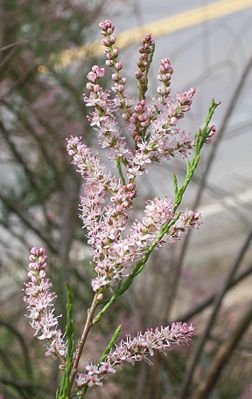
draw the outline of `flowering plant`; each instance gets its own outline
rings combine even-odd
[[[117,173],[108,172],[98,156],[78,137],[70,137],[67,142],[67,150],[77,170],[81,175],[84,181],[80,207],[80,216],[87,233],[88,243],[91,247],[94,276],[92,280],[93,300],[88,311],[82,334],[75,349],[73,339],[73,318],[70,292],[68,295],[67,312],[68,318],[65,336],[59,329],[58,318],[54,314],[53,300],[56,294],[50,292],[51,284],[46,276],[47,258],[45,248],[31,248],[28,281],[25,286],[25,300],[27,304],[28,315],[39,339],[46,341],[46,355],[57,357],[64,374],[56,398],[84,397],[89,387],[101,384],[105,375],[116,371],[117,367],[125,363],[134,363],[141,360],[149,361],[155,351],[164,352],[174,346],[189,342],[194,333],[194,325],[177,322],[172,325],[148,330],[133,338],[129,336],[118,344],[116,342],[121,329],[119,325],[96,365],[88,362],[84,370],[79,370],[79,362],[91,328],[97,324],[116,301],[131,285],[139,273],[143,271],[149,257],[155,248],[176,243],[190,228],[198,228],[200,224],[200,212],[190,210],[184,211],[178,209],[199,162],[201,149],[204,143],[209,143],[216,127],[209,125],[217,104],[212,100],[206,121],[194,138],[177,126],[179,121],[190,109],[195,93],[195,88],[177,95],[175,99],[170,95],[170,85],[173,69],[168,58],[161,60],[158,77],[159,85],[156,96],[151,101],[147,101],[148,74],[154,51],[154,42],[151,35],[146,35],[139,50],[140,55],[136,75],[138,86],[138,99],[130,98],[126,92],[126,80],[122,73],[123,66],[119,58],[119,50],[115,46],[114,26],[109,20],[99,24],[103,38],[102,43],[105,48],[106,64],[112,71],[112,90],[104,90],[100,82],[105,74],[105,68],[94,65],[88,74],[87,93],[84,97],[85,105],[92,108],[88,117],[90,124],[97,132],[100,145],[109,152],[109,157],[116,166]],[[185,178],[180,187],[174,175],[174,198],[155,198],[146,202],[143,218],[128,226],[129,213],[132,209],[137,192],[138,179],[152,163],[177,157],[188,158],[193,151],[191,161],[187,160]],[[129,134],[123,134],[122,130]]]

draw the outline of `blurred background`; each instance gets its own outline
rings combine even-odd
[[[78,215],[78,207],[81,183],[66,154],[65,139],[70,135],[82,135],[87,143],[97,149],[96,137],[89,129],[82,97],[86,82],[86,75],[92,65],[104,63],[97,25],[103,19],[111,19],[115,26],[130,94],[136,94],[135,72],[138,48],[145,33],[152,33],[156,43],[156,50],[150,72],[149,95],[155,95],[157,69],[162,58],[169,57],[174,68],[172,94],[196,86],[197,93],[192,110],[180,124],[193,134],[203,124],[211,98],[222,102],[214,117],[218,132],[213,143],[204,150],[197,174],[185,198],[184,208],[201,210],[204,222],[200,230],[190,234],[175,247],[156,252],[150,260],[146,271],[91,337],[89,351],[93,360],[98,358],[111,334],[111,325],[123,324],[123,335],[175,320],[192,320],[197,328],[197,336],[189,348],[154,357],[152,366],[142,364],[123,370],[105,384],[103,389],[94,390],[86,397],[99,398],[172,399],[252,399],[251,329],[252,309],[252,255],[251,251],[252,229],[252,70],[252,24],[252,0],[154,0],[60,0],[2,0],[0,6],[0,172],[0,398],[52,398],[60,374],[56,363],[45,358],[41,346],[34,336],[25,318],[22,290],[27,268],[29,248],[34,245],[45,246],[49,253],[51,277],[58,295],[57,308],[65,321],[64,282],[69,281],[73,290],[77,328],[81,328],[91,295],[90,282],[92,275],[89,265],[90,256]],[[144,201],[158,195],[172,194],[172,172],[184,177],[184,161],[175,161],[158,164],[144,178],[136,208],[140,213]]]

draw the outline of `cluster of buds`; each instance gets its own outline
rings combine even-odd
[[[134,110],[130,118],[130,122],[129,126],[131,133],[131,134],[137,144],[138,143],[144,138],[144,135],[151,122],[151,114],[148,109],[147,106],[146,101],[147,100],[143,99],[136,105],[135,104]]]
[[[143,40],[142,45],[139,49],[140,57],[138,63],[137,62],[138,69],[135,75],[138,81],[139,99],[141,100],[145,98],[145,94],[148,88],[148,73],[152,59],[153,54],[154,52],[155,44],[150,34],[146,34]]]
[[[168,198],[157,198],[148,202],[145,209],[143,218],[134,222],[126,238],[121,234],[125,231],[126,225],[128,208],[132,206],[132,202],[135,195],[135,187],[132,183],[122,187],[122,189],[111,199],[115,206],[105,208],[104,212],[106,216],[96,224],[97,228],[93,228],[89,235],[88,243],[94,247],[94,259],[96,277],[92,282],[93,291],[98,291],[106,286],[113,285],[123,278],[125,270],[132,266],[155,239],[164,224],[176,218],[173,210],[174,206],[173,202]],[[198,228],[200,223],[200,214],[197,212],[189,211],[187,212],[181,212],[175,223],[171,228],[169,235],[159,242],[159,247],[169,243],[173,243],[180,238],[191,228]],[[87,224],[88,212],[85,221]]]
[[[105,375],[116,372],[116,368],[126,363],[133,365],[137,362],[144,360],[151,364],[150,359],[154,354],[155,351],[163,353],[174,348],[176,346],[188,344],[194,334],[195,329],[193,325],[179,322],[175,322],[170,326],[162,327],[148,330],[144,333],[139,333],[136,337],[132,338],[128,336],[115,347],[115,349],[110,352],[104,361],[97,365],[90,364],[86,366],[84,372],[78,374],[76,381],[78,389],[82,388],[86,385],[90,387],[94,385],[102,385],[102,380]]]
[[[141,174],[146,171],[148,166],[155,162],[159,162],[162,158],[169,159],[177,157],[182,157],[186,158],[193,146],[194,142],[189,134],[175,127],[167,125],[166,118],[165,120],[161,114],[152,124],[152,134],[148,141],[141,141],[137,143],[137,148],[133,160],[125,166],[128,173],[131,178]]]
[[[126,78],[122,76],[121,71],[123,66],[122,62],[118,59],[119,49],[114,46],[116,42],[116,38],[113,34],[114,30],[114,27],[110,21],[107,20],[99,24],[100,30],[101,28],[101,33],[104,38],[102,41],[102,43],[105,48],[106,59],[105,64],[110,67],[115,71],[112,75],[112,79],[114,83],[111,89],[116,93],[118,97],[118,101],[120,108],[124,111],[123,115],[124,119],[128,119],[131,115],[129,102],[125,93]]]
[[[190,90],[185,92],[179,93],[177,93],[177,103],[175,109],[173,113],[170,117],[170,123],[174,125],[176,124],[177,120],[184,118],[184,114],[190,110],[194,96],[196,91],[195,88],[191,88]]]
[[[140,102],[128,98],[124,90],[126,81],[121,73],[123,66],[118,59],[118,49],[113,47],[117,40],[114,34],[114,27],[110,21],[106,21],[99,24],[103,38],[102,42],[105,48],[106,62],[114,71],[112,78],[114,84],[111,90],[115,92],[114,98],[110,91],[104,91],[99,84],[99,79],[105,74],[104,69],[95,65],[87,75],[89,95],[84,97],[86,105],[94,107],[94,111],[90,113],[88,118],[91,126],[97,130],[99,141],[103,148],[109,147],[113,159],[119,161],[124,165],[129,181],[133,182],[137,175],[147,170],[147,166],[154,162],[159,162],[162,157],[169,159],[178,156],[186,157],[193,146],[193,139],[186,133],[175,125],[190,108],[195,92],[193,88],[186,92],[177,94],[177,99],[173,100],[170,96],[170,82],[173,71],[170,61],[166,58],[161,61],[158,78],[162,82],[162,86],[158,90],[160,97],[154,98],[152,106],[148,107],[144,94],[147,89],[147,83],[143,81],[147,76],[154,48],[154,43],[151,35],[146,35],[140,48],[140,56],[137,75],[140,91]],[[120,127],[117,121],[116,115],[118,110],[122,110],[122,116],[128,124],[128,129],[135,142],[135,148],[131,148],[127,145],[125,137],[121,135]]]
[[[159,73],[157,77],[158,79],[162,84],[162,86],[159,86],[157,90],[161,97],[161,101],[165,104],[170,94],[170,87],[171,79],[173,72],[173,68],[172,68],[170,60],[167,58],[161,60],[160,68],[159,69]]]
[[[30,252],[30,259],[28,276],[29,280],[25,285],[24,290],[25,294],[24,300],[27,304],[28,316],[31,320],[30,323],[35,332],[39,340],[45,340],[47,349],[46,356],[51,356],[59,358],[61,362],[65,360],[67,347],[63,337],[62,333],[58,327],[58,317],[54,316],[54,309],[53,302],[56,296],[53,292],[50,292],[52,285],[46,276],[47,261],[47,255],[45,249],[33,247]]]

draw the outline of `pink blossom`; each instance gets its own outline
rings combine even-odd
[[[126,162],[131,153],[130,149],[126,146],[125,138],[121,136],[117,121],[114,114],[118,108],[117,101],[111,98],[111,93],[108,91],[104,92],[102,88],[98,83],[99,78],[104,75],[104,68],[100,68],[96,66],[88,73],[87,78],[93,83],[88,83],[87,87],[89,91],[89,96],[85,96],[84,99],[86,106],[90,106],[94,107],[94,111],[88,115],[89,124],[96,129],[98,133],[99,141],[103,148],[110,148],[113,160],[119,158]],[[120,64],[116,64],[118,74],[120,69]]]
[[[25,290],[24,288],[25,295],[24,300],[27,304],[28,316],[31,319],[30,324],[35,331],[35,334],[39,340],[45,340],[47,349],[46,356],[58,357],[60,360],[65,360],[67,347],[63,337],[62,333],[58,327],[58,318],[61,316],[54,316],[55,309],[52,302],[56,297],[55,293],[50,292],[52,285],[46,277],[46,273],[47,263],[46,264],[47,255],[45,249],[33,247],[30,252],[30,259],[28,276],[29,280],[25,285]]]
[[[72,156],[72,162],[77,168],[77,170],[85,180],[96,183],[97,181],[103,187],[105,191],[115,192],[118,188],[119,183],[116,178],[111,175],[111,173],[107,173],[98,156],[93,154],[91,150],[87,145],[82,143],[81,137],[75,137],[71,136],[67,141],[67,150],[69,155]]]
[[[151,135],[149,141],[142,140],[138,142],[134,156],[131,158],[126,166],[126,170],[131,177],[141,174],[146,170],[147,166],[155,162],[159,162],[162,158],[169,159],[176,157],[187,157],[193,147],[194,141],[189,134],[173,126],[168,126],[165,118],[164,120],[161,114],[152,124]]]
[[[134,222],[130,229],[126,238],[122,234],[125,230],[125,225],[119,225],[111,220],[107,223],[107,227],[103,224],[97,233],[95,240],[90,242],[95,248],[94,257],[96,277],[92,281],[93,290],[96,291],[108,285],[112,285],[122,279],[126,270],[134,264],[143,254],[157,237],[164,224],[175,219],[174,209],[174,205],[171,199],[167,198],[155,198],[154,200],[148,201],[145,209],[143,218]],[[171,226],[169,233],[159,241],[158,246],[160,247],[166,244],[173,243],[180,238],[191,228],[198,228],[200,224],[200,212],[187,211],[181,213],[175,224]]]
[[[164,353],[167,351],[172,349],[177,346],[188,344],[194,334],[195,330],[194,326],[191,324],[176,322],[170,326],[157,328],[155,330],[151,329],[148,330],[144,333],[139,332],[136,337],[132,338],[128,336],[116,346],[114,350],[111,351],[103,362],[95,366],[91,364],[87,365],[83,373],[79,373],[76,382],[77,386],[80,388],[86,385],[90,386],[97,385],[101,385],[101,381],[106,374],[115,373],[117,367],[127,363],[134,365],[135,362],[144,360],[151,364],[150,357],[152,357],[155,351]]]
[[[84,98],[86,106],[94,108],[88,117],[91,126],[97,131],[99,142],[103,148],[109,148],[112,159],[118,161],[121,168],[119,180],[106,171],[99,158],[78,138],[71,137],[68,141],[67,149],[72,158],[72,162],[85,181],[80,208],[80,216],[87,231],[88,243],[92,248],[93,263],[95,274],[92,284],[94,292],[115,284],[125,276],[125,272],[144,252],[157,236],[163,225],[175,218],[173,202],[167,198],[161,199],[157,198],[147,203],[142,220],[137,220],[130,228],[126,226],[136,193],[136,178],[144,172],[153,162],[159,162],[162,158],[187,157],[195,142],[190,135],[177,127],[177,123],[190,108],[195,92],[194,88],[179,94],[174,100],[170,95],[170,82],[173,71],[170,60],[166,58],[161,61],[158,78],[161,83],[158,97],[154,98],[150,107],[144,97],[147,86],[147,74],[155,44],[150,34],[146,35],[140,48],[137,76],[141,99],[131,102],[125,93],[126,81],[122,74],[123,64],[118,58],[119,50],[115,47],[116,39],[112,23],[107,20],[99,24],[103,38],[102,43],[105,48],[106,64],[112,68],[113,91],[105,91],[99,82],[105,73],[104,68],[94,65],[87,76],[88,80],[87,88],[89,92]],[[169,234],[159,242],[159,246],[173,242],[181,237],[189,228],[198,226],[198,222],[182,212]],[[126,128],[134,139],[134,149],[130,147],[119,126],[118,110],[122,110],[122,116],[125,121]]]
[[[193,228],[199,228],[201,222],[200,220],[201,216],[200,212],[196,211],[195,212],[190,210],[185,212],[181,212],[179,217],[175,224],[171,227],[169,233],[172,237],[176,239],[180,239],[185,233],[188,229]]]

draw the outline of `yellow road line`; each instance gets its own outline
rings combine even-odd
[[[151,33],[156,38],[188,28],[201,23],[207,21],[222,17],[250,7],[252,6],[252,0],[222,0],[173,15],[163,19],[157,20],[151,23],[146,24],[141,27],[128,30],[122,33],[117,36],[117,43],[120,48],[124,48],[141,41],[144,33]],[[65,67],[78,60],[82,60],[89,55],[101,55],[103,51],[101,44],[97,41],[75,48],[62,51],[57,58],[56,67]],[[41,68],[45,68],[42,65]]]

